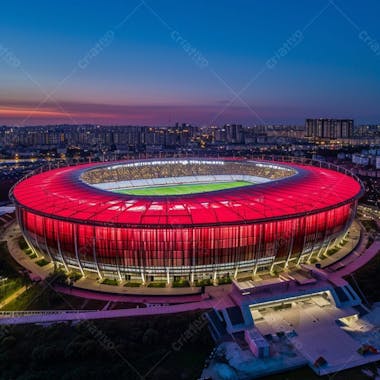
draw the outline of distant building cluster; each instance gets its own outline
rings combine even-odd
[[[132,146],[147,145],[182,145],[188,142],[194,136],[194,127],[187,124],[178,125],[178,124],[173,127],[163,128],[156,128],[140,126],[121,126],[109,127],[89,125],[66,125],[34,127],[12,128],[6,128],[0,129],[0,140],[3,146],[10,146],[14,145],[23,147],[32,146],[36,147],[41,146],[60,146],[75,145],[83,146],[102,145],[110,147],[113,145]]]
[[[28,158],[68,159],[113,160],[131,157],[170,155],[203,155],[218,156],[260,154],[275,154],[301,156],[309,154],[316,158],[317,150],[335,149],[344,149],[380,146],[380,125],[354,126],[353,119],[307,119],[304,126],[286,125],[245,125],[233,123],[220,126],[213,125],[196,126],[186,123],[179,123],[169,126],[114,126],[88,125],[60,125],[17,127],[0,126],[0,158],[13,158],[17,159]]]
[[[333,119],[307,119],[304,125],[245,125],[234,123],[219,126],[215,125],[197,126],[186,123],[179,123],[169,126],[105,126],[88,124],[74,125],[56,125],[20,127],[0,126],[0,203],[7,201],[9,188],[30,171],[44,165],[52,168],[80,163],[113,161],[127,159],[178,157],[258,157],[291,156],[338,163],[351,170],[365,181],[366,187],[373,189],[366,193],[366,201],[380,205],[379,189],[380,169],[380,124],[355,125],[352,119]]]
[[[184,123],[177,123],[173,126],[161,127],[139,126],[107,126],[85,125],[68,125],[21,127],[0,127],[0,147],[5,148],[15,148],[19,154],[23,151],[38,150],[57,149],[57,153],[65,153],[68,147],[97,151],[101,151],[140,152],[146,152],[151,153],[165,151],[189,150],[227,144],[233,145],[275,143],[277,138],[283,139],[287,138],[295,140],[303,138],[304,132],[303,127],[285,126],[244,126],[240,124],[228,124],[221,126],[211,126],[199,127]]]
[[[364,149],[359,153],[352,154],[352,163],[359,166],[367,166],[369,165],[376,168],[376,169],[380,169],[380,149]]]
[[[306,137],[325,139],[351,138],[353,135],[354,121],[351,119],[336,119],[320,118],[318,119],[306,119]]]

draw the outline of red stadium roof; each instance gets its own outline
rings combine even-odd
[[[84,170],[102,166],[101,164],[91,164],[57,169],[32,176],[16,185],[13,195],[18,204],[38,214],[48,215],[54,218],[76,221],[80,223],[146,226],[229,224],[252,222],[267,219],[288,217],[306,213],[312,213],[350,202],[360,197],[362,189],[359,183],[352,177],[332,170],[317,167],[292,164],[272,163],[296,169],[297,174],[288,178],[256,185],[204,193],[175,196],[155,196],[151,197],[120,194],[98,189],[81,181],[80,176]]]

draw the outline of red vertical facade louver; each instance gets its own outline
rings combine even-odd
[[[106,272],[133,273],[146,270],[153,274],[171,273],[180,275],[189,273],[230,272],[237,266],[250,270],[256,265],[299,258],[321,248],[346,231],[355,216],[357,201],[362,191],[360,184],[351,177],[328,169],[286,164],[299,174],[287,179],[230,191],[221,191],[184,197],[140,197],[126,196],[96,189],[77,181],[83,171],[83,167],[58,169],[32,177],[16,186],[13,195],[21,228],[29,243],[48,257],[69,266]],[[44,197],[33,201],[34,197]]]

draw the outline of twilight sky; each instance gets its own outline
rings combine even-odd
[[[353,117],[357,123],[380,123],[380,29],[379,25],[380,2],[376,0],[273,0],[195,1],[126,0],[122,1],[48,0],[22,1],[14,0],[1,3],[0,24],[0,124],[21,125],[76,123],[167,125],[178,121],[203,125],[239,122],[244,124],[289,123],[303,124],[306,117]]]

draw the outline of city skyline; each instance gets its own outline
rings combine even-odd
[[[200,1],[149,0],[37,1],[16,0],[1,5],[0,44],[0,353],[0,379],[126,379],[130,380],[203,379],[223,380],[232,379],[347,379],[378,378],[380,374],[380,166],[380,57],[379,0],[272,0]]]
[[[143,1],[115,2],[110,6],[101,1],[93,2],[91,9],[83,2],[67,5],[61,9],[43,2],[3,5],[2,36],[0,43],[0,78],[3,90],[0,96],[0,124],[10,125],[67,124],[91,123],[109,125],[172,125],[177,121],[203,125],[231,123],[256,124],[278,123],[283,124],[303,124],[307,117],[355,118],[356,123],[375,123],[380,121],[379,101],[380,53],[376,16],[379,5],[374,0],[359,4],[353,1],[318,1],[309,4],[272,2],[267,4],[242,2],[233,5],[225,2],[203,4],[199,2],[186,5],[160,1],[152,3]]]

